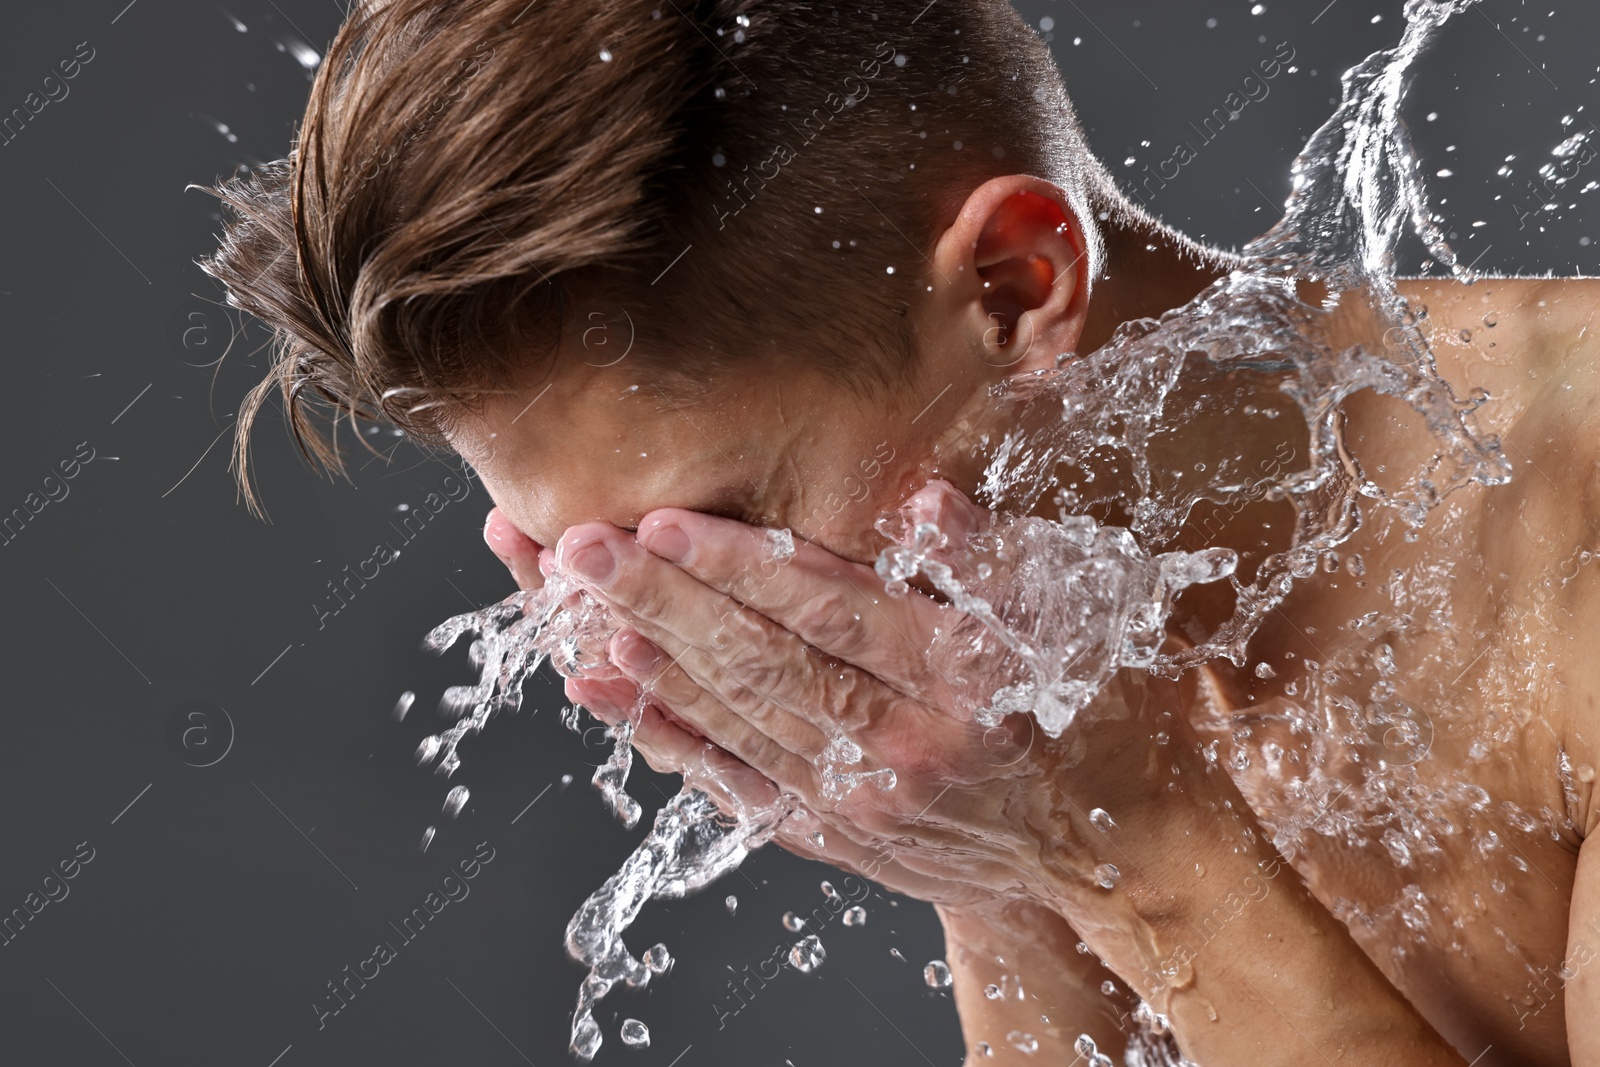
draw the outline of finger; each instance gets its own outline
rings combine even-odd
[[[566,678],[564,684],[566,698],[574,704],[584,708],[606,725],[614,725],[630,717],[640,689],[632,680],[621,676],[611,679],[600,679],[585,675]]]
[[[774,741],[809,760],[817,756],[841,721],[862,728],[892,710],[897,694],[867,674],[843,664],[824,664],[800,638],[644,549],[629,534],[595,522],[570,529],[558,545],[563,570],[577,573],[636,630],[645,636],[722,706],[745,718]],[[727,729],[694,719],[712,740],[724,745]],[[641,664],[631,672],[636,678],[655,665]],[[665,701],[687,716],[680,701]]]
[[[526,590],[538,590],[545,583],[539,567],[539,558],[543,548],[517,528],[496,506],[489,511],[483,532],[486,544],[510,571],[519,588]]]
[[[565,689],[568,699],[608,726],[614,726],[637,715],[632,742],[655,770],[662,773],[677,773],[696,756],[698,749],[707,743],[703,737],[667,720],[660,707],[648,702],[636,712],[639,687],[629,679],[599,681],[581,678],[566,680]]]
[[[662,773],[678,773],[697,778],[696,784],[704,789],[708,777],[745,808],[769,805],[778,797],[777,787],[765,776],[708,740],[673,714],[671,710],[652,701],[646,704],[633,733],[633,744],[653,770]],[[631,681],[598,683],[582,679],[569,679],[566,686],[567,697],[610,725],[630,716],[639,688]]]
[[[695,726],[706,738],[772,780],[807,796],[812,793],[816,778],[812,761],[826,743],[817,728],[806,722],[783,722],[774,727],[774,719],[786,713],[767,705],[762,715],[736,713],[687,673],[681,665],[668,659],[662,650],[636,632],[625,628],[613,638],[612,657],[621,669],[649,691],[654,701],[673,709],[674,716]],[[773,736],[774,732],[796,737],[802,729],[811,731],[805,743],[810,755],[799,754]]]
[[[678,509],[659,509],[642,518],[637,540],[649,550],[798,636],[800,640],[867,672],[904,694],[932,698],[948,690],[949,684],[927,653],[939,626],[950,625],[949,611],[924,596],[889,597],[882,579],[870,568],[840,558],[811,543],[796,542],[794,556],[785,564],[774,558],[766,530],[735,521]]]
[[[599,719],[609,725],[614,725],[632,715],[641,689],[637,682],[617,671],[616,677],[597,679],[593,674],[566,679],[565,688],[568,700],[589,710]],[[668,708],[651,700],[650,706],[663,721],[683,731],[699,741],[706,741],[705,736],[692,724],[680,718]]]

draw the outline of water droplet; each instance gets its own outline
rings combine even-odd
[[[598,1025],[591,1016],[577,1018],[574,1023],[570,1046],[573,1055],[585,1062],[592,1060],[602,1043],[603,1038]]]
[[[621,1024],[620,1037],[623,1044],[631,1048],[641,1049],[648,1048],[650,1044],[650,1033],[648,1027],[640,1020],[629,1018]]]
[[[1004,997],[1004,990],[997,984],[991,983],[986,985],[983,992],[986,999],[993,1000],[998,1000]]]
[[[938,989],[946,989],[952,985],[953,979],[948,965],[942,960],[934,960],[927,963],[923,971],[923,978],[925,983],[929,988]]]
[[[792,947],[789,954],[789,961],[794,968],[802,973],[810,973],[822,965],[826,958],[826,953],[818,935],[812,934],[803,939]]]
[[[889,951],[892,957],[902,962],[908,962],[903,955],[897,948],[891,947]]]
[[[315,69],[320,63],[322,58],[319,53],[308,45],[296,39],[291,39],[286,42],[279,42],[277,46],[279,51],[286,51],[307,71]]]
[[[1120,872],[1115,865],[1108,863],[1100,863],[1094,869],[1094,883],[1102,888],[1111,889],[1117,884],[1121,877]]]
[[[825,839],[822,832],[819,830],[808,835],[807,839],[814,848],[821,849],[825,847]]]
[[[1263,661],[1257,664],[1254,670],[1255,676],[1260,679],[1270,679],[1276,677],[1276,671],[1267,662]]]
[[[437,829],[431,825],[424,830],[419,847],[419,851],[426,852],[434,837]]]
[[[1032,1034],[1018,1030],[1012,1030],[1007,1035],[1007,1040],[1015,1050],[1030,1055],[1037,1053],[1039,1045],[1037,1040]]]
[[[1090,810],[1089,818],[1092,825],[1103,833],[1107,833],[1116,828],[1116,823],[1104,809],[1096,807]]]
[[[414,760],[418,765],[424,765],[432,761],[439,751],[441,744],[440,738],[436,735],[430,735],[422,740],[415,753]]]
[[[833,885],[828,881],[824,880],[820,886],[822,892],[825,898],[830,901],[842,901],[842,897]]]
[[[783,913],[782,924],[786,930],[792,933],[801,931],[806,926],[806,919],[797,916],[793,911]]]
[[[657,943],[645,952],[642,961],[650,972],[654,974],[665,974],[674,962],[665,944]]]
[[[457,785],[450,790],[445,799],[443,810],[446,815],[452,818],[458,817],[468,801],[470,794],[468,788],[463,785]]]
[[[738,898],[734,895],[730,894],[725,899],[724,903],[727,911],[730,916],[735,915],[738,905]]]
[[[613,55],[609,49],[603,48],[599,52],[599,58],[601,62],[609,62],[613,59]],[[647,1044],[648,1039],[646,1039]]]
[[[864,926],[867,921],[867,912],[862,906],[853,906],[845,911],[842,916],[844,925],[852,927]]]
[[[766,560],[782,564],[789,562],[795,555],[796,549],[792,530],[786,529],[766,529],[764,536],[764,555]]]
[[[1116,994],[1116,987],[1114,982],[1108,979],[1102,982],[1100,988],[1102,993],[1107,996],[1112,996]]]
[[[402,693],[394,706],[392,713],[394,718],[398,721],[403,720],[414,702],[416,694],[409,690]]]

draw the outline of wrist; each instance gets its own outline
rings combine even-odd
[[[1165,1016],[1185,1055],[1199,1062],[1262,1062],[1294,1047],[1307,1063],[1324,1049],[1339,1049],[1355,1062],[1379,1062],[1386,1050],[1406,1048],[1410,1063],[1458,1063],[1455,1055],[1357,945],[1344,927],[1311,893],[1273,846],[1227,775],[1219,768],[1186,778],[1186,789],[1174,792],[1161,820],[1113,829],[1105,850],[1125,857],[1129,868],[1115,886],[1094,898],[1079,880],[1062,880],[1055,889],[1060,911],[1095,952],[1158,1014]]]
[[[1200,758],[1197,744],[1185,744],[1181,733],[1171,743],[1168,767],[1178,788],[1164,790],[1161,803],[1130,810],[1113,824],[1092,820],[1073,805],[1068,812],[1073,825],[1056,839],[1074,844],[1052,850],[1040,898],[1077,930],[1090,949],[1159,1012],[1171,991],[1187,986],[1197,931],[1216,931],[1219,906],[1228,921],[1265,897],[1286,866],[1226,772]]]
[[[1092,954],[1078,949],[1079,936],[1059,913],[1036,901],[998,900],[970,906],[936,906],[945,930],[947,961],[971,1062],[1006,1063],[1070,1062],[1077,1058],[1074,1047],[1080,1034],[1091,1035],[1100,1049],[1120,1058],[1136,1001],[1126,986]],[[1021,1051],[1030,1041],[1037,1044],[1032,1053]]]

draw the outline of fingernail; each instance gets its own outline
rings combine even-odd
[[[639,675],[647,674],[654,670],[661,658],[659,650],[651,643],[639,635],[631,632],[622,632],[617,639],[616,656],[622,666],[631,673]]]
[[[682,564],[687,562],[692,550],[691,541],[681,528],[675,525],[665,525],[656,527],[645,534],[642,543],[647,550],[660,557],[676,564]]]
[[[486,545],[501,562],[509,567],[511,566],[511,557],[508,551],[502,547],[502,539],[501,533],[492,523],[485,526],[483,534]]]
[[[536,551],[541,547],[524,533],[502,512],[497,508],[492,508],[487,516],[483,530],[484,539],[493,552],[503,558],[530,547]]]
[[[614,575],[616,570],[615,560],[610,550],[603,542],[595,541],[581,547],[569,554],[565,554],[565,563],[574,572],[600,585],[608,583]]]

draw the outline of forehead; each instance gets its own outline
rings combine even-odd
[[[521,530],[543,544],[551,544],[569,525],[598,520],[629,528],[653,508],[669,506],[754,518],[770,504],[773,467],[795,444],[772,396],[757,384],[724,382],[699,401],[668,393],[645,377],[611,369],[565,369],[532,386],[485,400],[481,414],[463,416],[449,434],[452,445],[478,471],[495,502]]]

